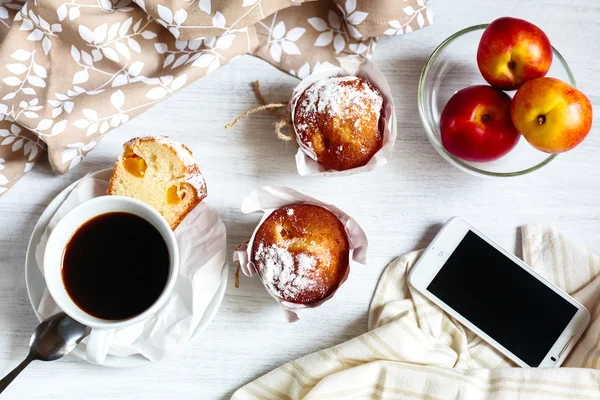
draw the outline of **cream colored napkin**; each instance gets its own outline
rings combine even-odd
[[[600,258],[586,250],[567,241],[560,233],[537,226],[529,226],[522,229],[524,260],[542,275],[571,294],[588,308],[592,315],[589,327],[561,368],[516,368],[500,354],[416,292],[407,283],[407,274],[421,252],[413,252],[400,257],[387,267],[378,285],[369,313],[369,332],[347,342],[288,363],[234,392],[232,400],[259,399],[403,399],[407,398],[430,399],[579,399],[600,399]]]

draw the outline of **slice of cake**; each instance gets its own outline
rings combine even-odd
[[[109,184],[108,195],[119,195],[131,197],[147,203],[161,213],[174,230],[184,218],[207,194],[205,181],[198,165],[194,159],[191,151],[185,146],[174,141],[168,137],[144,137],[132,139],[124,144],[124,152],[119,158],[115,166]]]

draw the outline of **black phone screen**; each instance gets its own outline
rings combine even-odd
[[[576,313],[577,308],[518,265],[512,261],[476,234],[469,231],[426,289],[530,366],[538,367]]]

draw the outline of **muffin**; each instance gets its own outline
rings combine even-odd
[[[349,240],[343,224],[333,213],[320,206],[308,204],[298,204],[283,207],[273,212],[261,225],[256,233],[252,248],[251,259],[255,267],[266,287],[284,301],[299,304],[309,304],[325,299],[337,289],[346,275],[349,265]]]
[[[119,195],[131,197],[147,203],[158,211],[167,221],[172,229],[176,228],[189,212],[206,197],[207,192],[204,178],[190,150],[185,146],[174,141],[167,137],[145,137],[132,139],[123,145],[124,151],[116,163],[107,191],[109,195]]]
[[[383,134],[379,123],[382,112],[383,97],[379,89],[364,79],[356,76],[338,76],[323,79],[314,83],[303,92],[298,101],[294,113],[294,127],[300,141],[316,153],[317,161],[329,169],[341,171],[362,166],[368,163],[375,153],[381,149],[383,142]]]

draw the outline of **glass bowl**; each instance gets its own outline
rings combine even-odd
[[[534,148],[522,137],[516,147],[505,156],[497,160],[489,162],[471,162],[462,160],[449,153],[443,146],[441,142],[439,122],[441,114],[450,97],[460,90],[469,86],[483,84],[487,85],[478,68],[476,58],[477,48],[483,32],[489,24],[481,24],[464,29],[454,34],[442,42],[434,51],[425,65],[420,77],[418,92],[419,113],[428,138],[439,154],[451,164],[464,171],[477,176],[509,177],[523,175],[538,170],[557,157],[557,154],[550,154],[542,152]],[[546,76],[558,78],[575,87],[576,83],[571,71],[565,60],[557,50],[553,47],[553,59],[551,67]],[[506,92],[512,97],[515,92]]]

